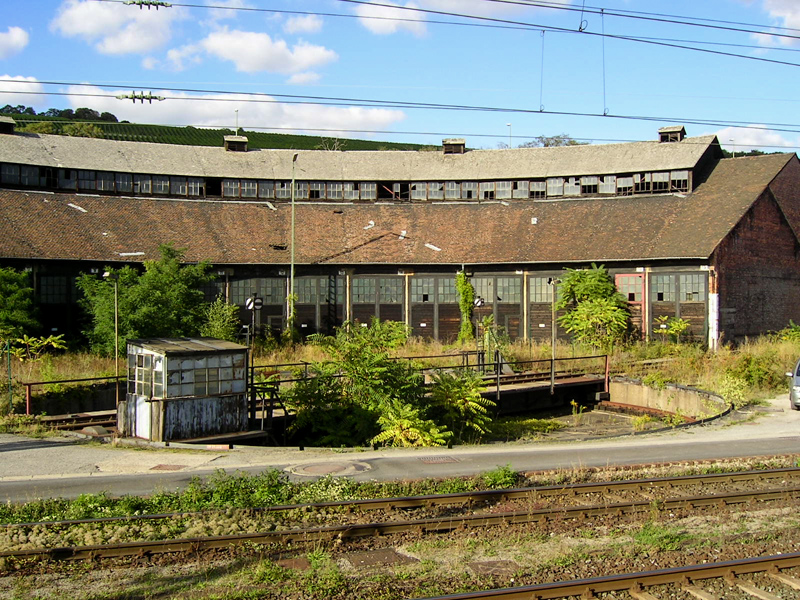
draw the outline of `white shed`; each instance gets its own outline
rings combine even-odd
[[[238,344],[213,338],[158,338],[127,340],[127,392],[125,400],[120,402],[118,409],[118,428],[120,435],[137,437],[153,441],[167,441],[197,438],[247,431],[248,427],[247,370],[247,347]]]

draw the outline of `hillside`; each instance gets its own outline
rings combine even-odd
[[[235,134],[232,129],[216,129],[198,128],[190,126],[184,127],[98,121],[91,121],[92,125],[99,128],[106,139],[200,146],[223,146],[223,136]],[[290,149],[383,150],[419,150],[431,147],[419,144],[361,140],[357,139],[259,132],[240,129],[240,135],[247,135],[249,147],[263,149]],[[36,122],[50,121],[56,130],[52,133],[60,133],[61,126],[77,122],[54,117],[36,115],[4,114],[15,120],[19,129]]]

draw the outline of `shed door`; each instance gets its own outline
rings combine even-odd
[[[147,401],[147,397],[136,395],[136,425],[135,434],[137,438],[150,439],[151,429],[151,403]]]

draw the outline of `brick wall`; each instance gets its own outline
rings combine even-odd
[[[756,201],[738,224],[719,246],[712,259],[717,272],[720,297],[720,332],[722,341],[740,341],[746,336],[755,336],[767,331],[780,329],[787,325],[790,319],[800,323],[800,247],[783,211],[779,207],[771,190],[766,190]],[[800,209],[800,178],[791,173],[783,173],[778,177],[785,202],[797,203]],[[792,200],[789,188],[791,184],[782,178],[791,176],[797,189]]]

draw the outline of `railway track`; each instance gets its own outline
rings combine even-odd
[[[553,501],[563,498],[577,499],[581,496],[601,495],[605,497],[616,496],[628,492],[636,493],[651,492],[663,489],[673,490],[695,487],[715,486],[751,483],[776,482],[794,480],[800,482],[800,468],[781,468],[767,470],[680,476],[676,477],[650,478],[605,482],[475,491],[471,492],[353,500],[307,504],[278,505],[246,509],[253,513],[267,513],[328,510],[335,513],[365,511],[389,511],[444,507],[468,507],[472,508],[510,501],[532,502],[545,499]],[[40,526],[63,528],[78,524],[124,522],[166,519],[209,514],[205,513],[171,513],[88,519],[9,524],[0,526],[6,528]]]
[[[56,430],[75,431],[91,426],[116,427],[117,416],[114,410],[107,411],[98,411],[83,413],[43,416],[39,417],[40,423],[45,426]]]
[[[697,565],[691,565],[683,567],[550,583],[426,598],[429,600],[488,600],[492,599],[515,600],[539,600],[578,597],[582,599],[596,598],[597,594],[626,592],[635,600],[653,600],[666,594],[657,595],[657,589],[666,586],[676,586],[684,593],[701,600],[715,600],[723,596],[707,589],[709,580],[721,580],[725,586],[737,588],[750,596],[764,600],[778,600],[780,597],[760,587],[741,575],[764,574],[787,588],[800,590],[800,579],[781,572],[786,569],[800,567],[800,552]]]
[[[75,547],[43,548],[0,552],[0,559],[11,560],[33,559],[44,560],[92,560],[100,558],[141,557],[158,554],[210,550],[250,544],[287,546],[299,544],[336,541],[413,532],[418,534],[440,533],[466,529],[548,522],[556,520],[580,520],[607,515],[620,516],[646,512],[711,507],[726,507],[731,505],[781,500],[795,500],[800,498],[800,485],[776,489],[662,499],[656,503],[651,500],[541,509],[529,509],[506,512],[483,513],[400,521],[353,523],[336,526],[283,529],[233,535],[129,542]]]

